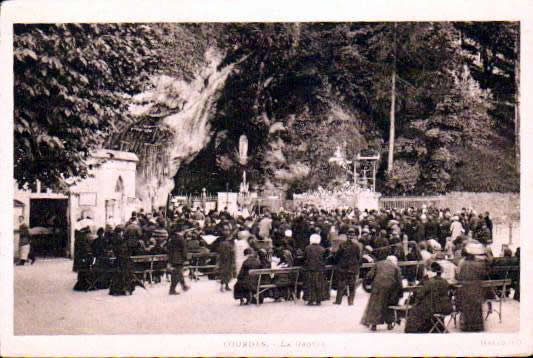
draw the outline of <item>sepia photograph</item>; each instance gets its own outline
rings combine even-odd
[[[112,343],[114,337],[130,337],[130,341],[194,337],[194,345],[163,352],[169,355],[297,355],[358,354],[344,346],[430,340],[449,350],[452,341],[479,342],[487,354],[496,355],[505,347],[515,354],[525,353],[531,331],[520,304],[521,262],[521,184],[525,169],[521,146],[521,114],[524,23],[517,18],[428,20],[424,19],[344,20],[244,21],[161,21],[14,21],[10,24],[9,63],[12,110],[6,113],[8,143],[9,171],[3,181],[5,217],[14,227],[2,232],[2,256],[8,300],[11,324],[2,323],[2,341],[13,355],[38,354],[33,348],[11,342],[44,342],[45,338]],[[91,350],[46,347],[42,352],[90,354]],[[146,355],[146,345],[141,352],[125,348],[123,355]]]

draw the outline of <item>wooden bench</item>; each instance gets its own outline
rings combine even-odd
[[[168,262],[168,255],[140,255],[138,256],[131,256],[130,259],[133,264],[134,264],[134,268],[133,272],[137,275],[141,275],[143,283],[149,281],[152,285],[153,281],[154,263],[157,262]],[[140,264],[144,267],[135,267],[135,264]]]
[[[422,266],[424,265],[424,261],[398,261],[398,266],[400,267],[413,266],[417,265],[418,266]],[[361,268],[371,268],[375,266],[376,265],[375,261],[374,263],[365,263],[361,265]]]
[[[296,294],[298,287],[298,281],[301,269],[301,267],[290,267],[286,268],[264,269],[253,269],[248,271],[249,277],[257,277],[256,288],[256,292],[251,295],[255,298],[256,304],[260,304],[262,300],[260,299],[262,294],[267,291],[274,288],[289,288],[289,293],[292,299],[296,302]],[[295,274],[294,283],[289,282],[287,285],[283,285],[281,286],[271,282],[275,277],[281,274]],[[262,283],[262,279],[267,276],[270,278],[270,283]]]
[[[492,280],[505,279],[512,279],[511,285],[518,280],[519,276],[520,267],[517,263],[516,265],[494,266],[489,267],[488,279]],[[504,300],[505,298],[507,296],[504,296]]]
[[[495,298],[488,299],[489,303],[489,308],[485,320],[488,319],[489,315],[494,311],[498,313],[499,321],[501,324],[502,320],[502,304],[505,298],[506,287],[512,284],[512,279],[500,279],[498,280],[486,280],[481,282],[481,286],[484,288],[488,288],[493,293]],[[492,307],[491,301],[497,301],[499,305],[499,309],[497,310]],[[498,293],[498,288],[502,288],[500,292]]]
[[[409,304],[410,299],[412,296],[415,290],[421,287],[423,287],[419,285],[416,285],[412,286],[406,286],[402,288],[403,292],[408,292],[408,295],[403,304],[394,305],[388,306],[388,308],[394,311],[394,324],[398,324],[400,322],[399,313],[399,312],[403,312],[403,314],[406,320],[407,320],[409,312],[409,311],[412,307],[413,306]]]
[[[256,301],[256,304],[260,304],[260,298],[263,293],[274,288],[289,288],[289,294],[296,304],[297,300],[297,295],[298,289],[304,284],[300,279],[300,273],[303,272],[303,268],[299,266],[293,266],[295,267],[267,269],[254,269],[249,271],[248,274],[252,277],[257,277],[257,286],[256,291],[253,295]],[[279,274],[294,274],[293,278],[294,282],[286,285],[280,285],[271,282]],[[329,288],[331,291],[332,280],[333,282],[334,266],[330,265],[325,265],[324,273],[330,271],[329,278]],[[266,276],[270,277],[270,283],[262,283],[262,277]]]
[[[189,276],[191,280],[199,280],[199,276],[208,275],[214,273],[218,270],[218,253],[207,253],[209,254],[201,253],[189,253],[188,256],[190,264],[185,267],[189,269]],[[215,264],[209,264],[207,265],[200,262],[205,259],[210,260],[215,259]],[[210,270],[206,272],[202,272],[205,270]]]

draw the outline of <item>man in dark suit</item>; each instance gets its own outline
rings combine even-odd
[[[183,273],[183,267],[187,261],[187,246],[185,241],[184,236],[179,233],[173,233],[170,237],[167,247],[168,249],[168,262],[171,269],[171,283],[169,291],[169,295],[176,295],[180,294],[175,289],[179,281],[184,292],[190,288],[186,285]]]
[[[340,244],[339,248],[335,256],[337,281],[337,294],[335,304],[341,304],[345,289],[347,286],[349,290],[348,301],[348,305],[353,305],[355,295],[356,283],[359,273],[361,257],[361,251],[359,245],[353,240],[358,234],[355,228],[352,227],[347,230],[346,240]]]

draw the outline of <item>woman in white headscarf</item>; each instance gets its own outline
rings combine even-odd
[[[251,235],[248,230],[242,230],[237,235],[237,240],[234,241],[235,252],[235,256],[236,272],[239,273],[243,263],[247,257],[244,253],[245,250],[250,247],[248,243],[248,239]]]
[[[372,285],[372,290],[364,313],[361,322],[364,326],[369,326],[372,331],[377,331],[377,325],[386,323],[389,330],[393,328],[394,316],[394,312],[388,307],[397,304],[402,295],[402,278],[399,266],[397,264],[397,258],[394,256],[389,256],[384,260],[378,261],[367,276],[373,278]]]
[[[320,305],[322,300],[329,300],[329,285],[324,275],[325,263],[325,254],[326,250],[320,245],[321,238],[319,234],[312,234],[310,237],[310,244],[305,248],[304,255],[304,263],[303,267],[304,271],[304,299],[308,305]]]

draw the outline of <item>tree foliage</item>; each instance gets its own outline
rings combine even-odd
[[[515,75],[518,63],[517,51],[518,26],[514,23],[404,23],[390,23],[265,23],[235,24],[60,24],[15,25],[15,177],[20,184],[31,183],[37,179],[48,185],[60,183],[64,177],[84,177],[88,173],[84,160],[91,149],[114,142],[135,120],[126,111],[132,96],[150,88],[155,74],[190,82],[206,64],[203,60],[206,50],[214,48],[225,57],[220,66],[236,64],[218,98],[210,120],[211,140],[203,150],[179,169],[178,177],[190,177],[191,192],[206,187],[211,191],[224,190],[227,182],[236,191],[244,169],[253,185],[275,188],[290,193],[337,185],[351,179],[348,171],[330,164],[328,160],[339,145],[350,158],[363,148],[370,147],[385,156],[389,135],[392,70],[396,73],[395,137],[394,154],[396,170],[386,176],[382,160],[378,174],[378,190],[387,193],[433,193],[459,189],[508,191],[518,189],[518,176],[506,171],[515,165],[508,162],[514,145],[508,131],[513,126],[512,107],[517,103]],[[235,154],[241,134],[248,136],[250,160],[243,167]],[[487,175],[488,169],[471,162],[481,152],[487,158],[504,158],[503,163]],[[477,185],[467,185],[466,174],[486,178]],[[173,113],[181,109],[159,103],[157,108]]]
[[[21,186],[39,179],[45,186],[59,186],[65,178],[87,176],[87,167],[85,160],[92,149],[98,147],[109,133],[114,132],[123,119],[129,95],[139,92],[158,62],[156,47],[160,35],[158,27],[138,24],[60,24],[20,25],[16,24],[14,34],[15,110],[15,178]]]

